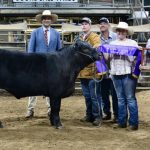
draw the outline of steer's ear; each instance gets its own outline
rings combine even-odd
[[[74,46],[77,47],[79,47],[79,43],[81,40],[80,39],[76,39]]]
[[[77,43],[82,41],[80,40],[82,39],[77,38],[75,42],[77,42]]]
[[[78,38],[78,39],[75,40],[75,45],[78,46],[80,44],[78,43],[82,41]]]

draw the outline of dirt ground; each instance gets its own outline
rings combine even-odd
[[[60,130],[56,129],[51,126],[47,117],[47,110],[45,100],[41,97],[38,98],[38,102],[35,111],[35,116],[32,120],[27,120],[24,118],[26,110],[27,102],[28,98],[18,100],[11,96],[0,96],[0,119],[4,124],[5,127],[0,129],[0,150],[46,150],[50,149],[55,150],[150,150],[150,90],[136,92],[138,100],[139,108],[140,126],[138,131],[128,131],[125,129],[114,129],[112,123],[108,122],[103,122],[102,127],[94,127],[89,123],[83,123],[79,120],[84,116],[85,112],[85,108],[84,99],[82,96],[73,96],[62,100],[61,114],[61,118],[64,128]]]

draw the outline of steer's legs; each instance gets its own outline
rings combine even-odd
[[[61,99],[57,98],[58,99],[52,99],[50,100],[51,110],[50,119],[51,125],[55,126],[58,130],[59,129],[62,128],[62,124],[61,123],[59,114],[61,105]]]

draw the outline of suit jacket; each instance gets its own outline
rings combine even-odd
[[[28,47],[28,53],[39,52],[47,53],[48,52],[57,51],[62,47],[61,44],[60,36],[59,31],[58,33],[55,29],[51,28],[50,29],[50,38],[49,45],[46,44],[46,41],[44,36],[43,27],[40,27],[34,30],[33,31],[31,34],[31,36]]]

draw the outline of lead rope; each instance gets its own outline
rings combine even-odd
[[[102,76],[100,80],[96,79],[96,68],[94,64],[94,70],[95,68],[94,72],[94,76],[93,79],[95,84],[95,88],[94,89],[97,102],[98,108],[98,113],[100,117],[99,120],[100,118],[100,125],[98,126],[101,126],[102,120],[102,113],[103,115],[102,110],[102,99],[101,86],[100,82],[102,81],[104,77],[104,73],[102,73],[102,75],[100,76]],[[97,94],[97,84],[99,84],[100,92],[101,96],[100,94],[101,97],[99,97],[100,99],[100,104],[99,101]],[[101,66],[102,68],[102,63]]]
[[[97,94],[97,90],[96,92],[97,88],[96,84],[101,82],[103,80],[104,76],[103,72],[102,75],[102,76],[101,80],[97,80],[96,77],[96,68],[94,64],[94,72],[93,76],[95,77],[91,78],[94,80],[95,85],[94,89],[95,95],[97,101],[98,109],[98,113],[100,117],[99,120],[100,118],[100,122],[101,121],[99,126],[100,126],[102,122],[102,93],[100,99],[101,97],[101,103],[100,105],[99,102]],[[84,53],[78,51],[78,53],[79,53],[88,57],[94,61],[92,57],[91,56]],[[99,90],[101,91],[101,85]],[[101,110],[99,109],[101,108]],[[101,107],[100,106],[101,104]]]
[[[83,53],[79,51],[76,51],[79,53],[88,57],[94,61],[92,57],[90,55]]]
[[[96,85],[97,83],[101,84],[99,83],[103,80],[105,74],[103,72],[101,76],[102,76],[100,80],[96,79],[96,68],[94,64],[94,70],[95,68],[94,73],[93,77],[94,75],[93,79],[95,82],[95,94],[97,102],[98,107],[98,111],[100,118],[101,121],[99,127],[101,125],[102,121],[102,116],[103,112],[102,105],[102,96],[101,89],[101,85],[100,86],[100,90],[99,88],[100,91],[101,96],[100,94],[101,98],[100,96],[101,99],[101,103],[99,104],[97,93],[96,89],[97,91]],[[107,66],[106,64],[107,70],[109,70]],[[102,69],[102,64],[100,64],[101,66]],[[99,109],[101,108],[101,110]],[[100,106],[101,104],[101,107]]]

